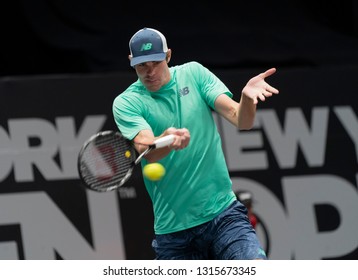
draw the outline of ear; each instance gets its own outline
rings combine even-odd
[[[169,63],[171,58],[171,49],[168,49],[166,56],[166,62]]]
[[[133,56],[129,54],[128,57],[129,61],[131,61],[132,57]]]

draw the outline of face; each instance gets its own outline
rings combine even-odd
[[[152,61],[139,64],[135,65],[134,67],[138,77],[143,84],[147,89],[149,91],[154,92],[159,90],[163,85],[167,84],[170,80],[170,75],[169,68],[167,62],[170,58],[170,56],[167,56],[167,60],[161,61]]]

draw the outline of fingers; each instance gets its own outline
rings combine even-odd
[[[190,139],[190,134],[189,130],[185,128],[181,128],[179,129],[171,127],[172,128],[167,129],[167,131],[170,135],[171,134],[175,135],[175,138],[173,142],[170,146],[172,149],[177,150],[183,149],[187,147],[189,145]]]
[[[279,93],[279,90],[273,87],[268,84],[267,85],[265,91],[270,93],[277,94]]]
[[[269,69],[263,73],[262,73],[264,77],[265,78],[270,76],[276,72],[276,68],[271,68]]]
[[[267,99],[266,98],[270,97],[274,94],[278,94],[279,92],[278,90],[270,86],[266,89],[264,88],[258,89],[256,90],[256,94],[252,95],[251,98],[253,100],[253,104],[255,105],[259,103],[258,102],[259,100],[263,102]]]
[[[254,105],[255,105],[260,101],[264,101],[267,99],[266,98],[270,97],[274,94],[278,94],[279,90],[273,87],[266,82],[265,79],[266,78],[270,76],[276,72],[276,68],[270,68],[264,72],[250,79],[244,88],[242,92],[243,95],[252,100]]]
[[[253,98],[253,103],[254,105],[258,104],[258,102],[257,98]]]
[[[177,142],[177,149],[181,149],[185,148],[189,145],[190,139],[190,134],[188,129],[184,128],[180,129],[178,129],[176,134],[179,136],[176,140]]]
[[[267,89],[263,89],[263,91],[262,92],[258,94],[258,98],[262,101],[265,101],[266,99],[266,97],[270,97],[274,94],[278,94],[279,92],[278,90],[270,86],[268,86]],[[255,102],[254,100],[254,103],[255,104],[258,104],[256,103]]]
[[[264,82],[264,83],[262,86],[262,91],[263,92],[259,93],[258,97],[261,101],[265,101],[266,97],[270,97],[274,94],[278,94],[279,92],[279,90],[275,88],[268,84],[269,83]],[[263,79],[275,73],[276,72],[276,68],[272,68],[268,70],[261,74]],[[254,104],[256,104],[255,102],[254,100]]]

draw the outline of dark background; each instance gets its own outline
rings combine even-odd
[[[32,75],[62,73],[86,73],[111,72],[130,70],[127,58],[129,38],[139,29],[146,26],[158,29],[166,35],[169,47],[173,50],[172,64],[179,64],[191,60],[196,60],[213,69],[224,69],[260,67],[312,67],[343,64],[358,64],[358,2],[353,0],[257,1],[219,1],[215,2],[199,1],[185,2],[181,1],[136,3],[116,0],[98,1],[85,0],[67,1],[41,0],[11,0],[2,3],[0,13],[1,38],[0,49],[0,76]]]

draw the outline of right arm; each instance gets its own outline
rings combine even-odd
[[[171,150],[178,150],[186,148],[189,144],[190,140],[190,132],[185,128],[178,129],[173,127],[167,129],[159,136],[156,138],[151,130],[141,130],[136,136],[133,140],[134,146],[138,153],[143,153],[148,146],[141,144],[136,143],[146,143],[151,144],[157,139],[171,134],[175,136],[173,143],[166,147],[155,149],[150,152],[146,155],[145,154],[145,159],[149,162],[155,162],[163,158],[169,154]]]

